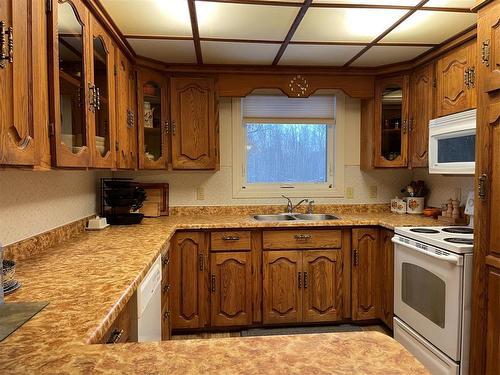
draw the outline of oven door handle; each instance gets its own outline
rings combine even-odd
[[[435,254],[434,252],[430,252],[419,248],[410,244],[404,242],[393,236],[392,241],[393,243],[401,245],[426,255],[437,259],[456,264],[458,266],[462,266],[463,264],[463,259],[461,256],[451,255],[446,256]]]

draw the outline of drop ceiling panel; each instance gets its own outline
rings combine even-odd
[[[433,11],[417,11],[400,25],[385,37],[381,42],[396,42],[419,43],[440,43],[475,24],[477,19],[477,15],[472,13],[437,12]]]
[[[196,63],[196,59],[194,45],[193,41],[189,40],[165,40],[127,39],[127,40],[138,55],[169,63]]]
[[[441,7],[462,8],[472,8],[478,2],[475,0],[429,0],[425,5],[425,7]]]
[[[310,8],[298,28],[294,36],[293,40],[300,41],[322,41],[345,42],[370,42],[392,25],[408,11],[403,10],[371,9],[323,8]]]
[[[347,4],[357,4],[378,5],[390,5],[409,6],[413,6],[418,4],[420,0],[313,0],[313,3],[324,3]]]
[[[411,60],[430,49],[430,47],[413,47],[391,46],[374,46],[351,64],[351,66],[368,67],[372,67],[391,64]]]
[[[176,36],[192,36],[189,10],[186,0],[101,0],[102,3],[123,34]]]
[[[201,1],[196,1],[196,7],[198,19],[198,24],[201,37],[209,37],[235,39],[274,40],[282,41],[286,36],[300,8],[299,7],[269,6],[238,4],[205,2]]]
[[[365,47],[363,46],[352,46],[330,45],[308,45],[290,44],[287,48],[278,65],[290,65],[325,66],[342,66]]]
[[[270,65],[275,57],[280,47],[280,44],[241,43],[225,42],[201,42],[204,63],[209,64],[245,64]]]

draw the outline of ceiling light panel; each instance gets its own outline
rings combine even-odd
[[[400,42],[405,43],[440,43],[464,30],[473,25],[477,22],[477,15],[472,13],[437,12],[435,11],[417,11],[400,25],[385,37],[382,42],[396,43]]]
[[[123,34],[146,35],[179,36],[192,36],[189,10],[186,0],[100,0]]]
[[[343,42],[359,42],[368,43],[374,39],[392,25],[408,11],[404,10],[373,9],[321,8],[310,8],[298,28],[293,38],[296,41],[320,41]]]
[[[363,46],[326,45],[313,45],[289,44],[278,65],[317,66],[342,66],[365,47]]]
[[[391,64],[410,60],[429,50],[431,47],[414,47],[392,46],[374,46],[351,64],[351,66],[366,67],[373,67]]]
[[[469,9],[476,5],[477,1],[475,0],[429,0],[425,5],[425,7],[440,7],[461,8],[467,8]]]
[[[281,45],[279,44],[244,43],[222,42],[206,42],[201,42],[203,59],[205,64],[241,64],[264,65],[270,65],[275,57]]]
[[[196,63],[196,60],[194,44],[192,40],[162,40],[140,39],[127,39],[137,55],[168,63]]]
[[[282,41],[286,36],[300,8],[298,7],[274,6],[251,5],[197,1],[196,6],[200,36],[205,37],[256,40],[275,40]]]
[[[372,5],[379,6],[377,5],[406,6],[413,6],[418,4],[420,0],[313,0],[313,3],[324,3],[347,4],[359,4]]]

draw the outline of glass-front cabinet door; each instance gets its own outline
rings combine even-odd
[[[53,164],[60,167],[88,167],[90,162],[90,155],[87,122],[87,109],[88,93],[86,85],[87,79],[86,63],[87,43],[88,11],[80,0],[53,0],[52,16],[50,20],[50,29],[54,35],[49,40],[50,46],[49,50],[52,54],[50,70],[51,76],[51,103],[50,107],[51,135],[53,154]]]
[[[165,169],[168,165],[168,158],[167,154],[168,148],[169,126],[167,118],[167,94],[166,79],[161,74],[146,70],[140,70],[138,73],[138,100],[139,146],[139,169]]]
[[[376,80],[375,97],[375,158],[374,163],[376,167],[406,167],[408,154],[408,137],[409,125],[408,121],[409,111],[408,105],[409,81],[409,77],[405,75]]]
[[[97,168],[110,168],[114,167],[115,150],[115,112],[114,53],[115,49],[111,39],[99,23],[94,19],[92,19],[91,26],[91,57],[90,62],[91,68],[89,74],[90,79],[87,87],[89,99],[88,104],[89,115],[90,119],[89,123],[90,127],[89,136],[91,152],[91,166]]]

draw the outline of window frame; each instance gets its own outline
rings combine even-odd
[[[233,198],[277,198],[284,194],[290,197],[311,197],[338,198],[344,196],[344,133],[343,120],[345,104],[345,99],[340,95],[335,95],[336,105],[336,112],[333,119],[309,118],[256,118],[252,117],[242,118],[242,98],[234,98],[232,102],[233,178]],[[327,124],[327,181],[323,183],[304,183],[290,184],[262,183],[258,184],[254,183],[250,184],[246,183],[246,134],[245,123],[280,123],[303,124]]]

